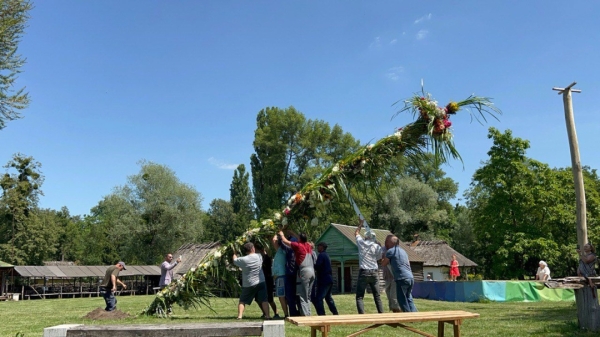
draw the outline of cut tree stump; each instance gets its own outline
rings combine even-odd
[[[588,285],[584,285],[581,289],[574,289],[575,293],[577,310],[577,315],[579,323],[579,327],[586,330],[596,332],[600,331],[600,307],[598,299],[597,287],[592,288]]]

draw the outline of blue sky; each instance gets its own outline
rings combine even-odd
[[[492,142],[486,138],[488,126],[513,130],[513,135],[530,140],[529,156],[557,168],[571,165],[562,100],[551,87],[564,87],[575,81],[582,94],[574,94],[574,109],[582,163],[598,170],[600,162],[596,136],[600,130],[600,37],[600,2],[588,1],[383,1],[37,1],[18,51],[28,59],[16,86],[25,86],[33,99],[22,120],[10,122],[0,133],[0,164],[5,164],[17,152],[32,156],[41,163],[45,181],[40,206],[57,209],[66,205],[73,214],[86,214],[106,195],[138,171],[141,158],[171,167],[182,181],[195,187],[204,196],[204,210],[213,198],[229,199],[229,188],[235,167],[242,162],[249,168],[257,112],[266,106],[295,107],[311,118],[338,124],[363,142],[375,141],[412,120],[408,115],[389,120],[397,109],[391,104],[420,90],[421,81],[440,103],[463,99],[472,94],[491,97],[505,115],[485,126],[470,121],[468,114],[453,116],[455,142],[465,164],[455,161],[444,167],[449,177],[459,182],[461,193],[469,184],[474,172],[486,158]]]

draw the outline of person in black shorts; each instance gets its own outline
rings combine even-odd
[[[238,257],[236,253],[233,254],[233,263],[242,269],[242,292],[239,300],[238,309],[238,314],[237,319],[242,319],[246,304],[247,305],[251,305],[252,301],[255,300],[259,303],[263,312],[264,319],[270,319],[269,310],[269,305],[267,301],[267,298],[264,274],[262,270],[262,256],[256,253],[254,245],[251,243],[245,243],[243,248],[246,255],[243,257]]]
[[[272,259],[268,254],[265,248],[262,246],[260,250],[263,261],[262,264],[262,268],[265,279],[265,283],[267,292],[267,298],[270,306],[273,310],[274,314],[272,319],[278,319],[279,317],[277,307],[274,301],[274,280],[272,274],[272,263],[273,263]]]

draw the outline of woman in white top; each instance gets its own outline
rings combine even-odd
[[[536,278],[534,279],[543,281],[550,280],[550,271],[545,261],[540,261],[539,264],[539,268],[537,269]]]

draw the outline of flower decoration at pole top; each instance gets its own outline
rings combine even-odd
[[[246,232],[232,242],[223,245],[203,259],[196,268],[192,268],[181,278],[159,292],[154,300],[143,312],[143,314],[165,316],[167,306],[176,303],[184,308],[205,306],[210,308],[210,298],[220,290],[239,287],[236,270],[231,261],[234,253],[241,256],[242,246],[247,242],[256,242],[267,248],[271,237],[278,231],[287,227],[292,228],[300,223],[318,226],[319,218],[326,215],[330,202],[338,196],[338,187],[349,185],[356,187],[373,188],[379,179],[390,167],[394,159],[401,157],[420,156],[425,150],[431,150],[438,161],[444,162],[451,158],[461,158],[454,146],[452,138],[450,117],[463,109],[470,111],[473,118],[486,120],[486,114],[497,119],[496,115],[502,112],[491,103],[489,98],[470,95],[467,99],[441,106],[427,93],[423,91],[403,101],[404,107],[395,114],[408,111],[413,113],[415,121],[397,129],[394,133],[366,146],[347,156],[327,169],[317,178],[307,184],[299,191],[290,197],[282,210],[273,213],[271,217],[257,222],[253,221]]]

